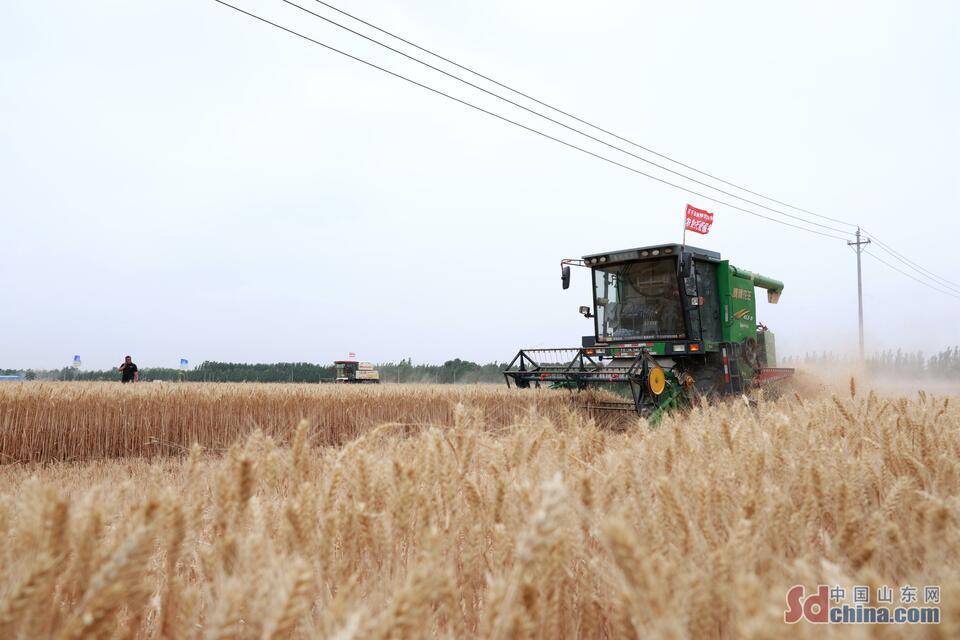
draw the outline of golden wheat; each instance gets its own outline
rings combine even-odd
[[[484,389],[313,390],[218,387],[192,392],[92,388],[18,391],[27,409],[6,398],[5,415],[62,415],[39,407],[35,395],[75,394],[76,404],[113,415],[88,396],[114,393],[118,403],[143,403],[172,417],[159,398],[180,393],[210,394],[198,402],[222,403],[238,438],[222,452],[184,445],[190,455],[0,466],[0,563],[0,631],[3,637],[262,638],[303,637],[360,638],[744,638],[865,636],[950,638],[960,636],[960,408],[934,396],[884,402],[869,393],[762,401],[755,407],[739,400],[667,418],[657,430],[638,422],[622,432],[599,429],[592,420],[563,408],[565,396]],[[943,623],[919,629],[783,625],[784,594],[791,585],[942,585]],[[380,427],[352,425],[331,439],[331,426],[362,399],[389,405],[365,409],[365,420],[382,411]],[[266,420],[279,407],[286,422],[244,423],[243,408]],[[303,411],[310,400],[337,413],[334,419]],[[112,449],[73,439],[70,447],[103,453]],[[242,397],[248,389],[269,406],[261,409]],[[198,422],[188,433],[208,434]]]
[[[371,386],[299,384],[184,384],[168,383],[121,385],[114,383],[45,383],[13,383],[0,385],[0,463],[19,462],[75,461],[119,457],[142,457],[186,453],[195,442],[209,450],[223,450],[258,428],[282,445],[288,442],[303,418],[316,427],[314,438],[321,444],[343,444],[368,429],[383,423],[395,423],[398,429],[416,430],[424,426],[451,424],[456,405],[482,410],[487,427],[508,427],[516,416],[531,409],[554,418],[567,406],[567,393],[542,391],[525,394],[510,393],[506,388],[488,385],[393,385]]]

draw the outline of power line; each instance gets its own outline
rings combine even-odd
[[[758,213],[668,181],[556,137],[444,92],[339,49],[233,5],[223,0],[213,0],[240,13],[358,62],[473,109],[593,157],[669,186],[747,214],[813,234],[845,241],[845,237],[814,230]]]
[[[811,225],[844,234],[851,233],[846,230],[823,224],[774,208],[727,191],[645,158],[619,146],[615,145],[582,130],[562,122],[458,76],[353,29],[323,15],[310,10],[290,0],[280,0],[285,3],[319,19],[446,76],[507,103],[608,147],[672,174],[725,195],[778,214]],[[315,1],[339,11],[335,7],[319,0]]]
[[[858,225],[845,221],[816,213],[762,194],[698,169],[606,129],[503,83],[391,32],[343,10],[323,0],[315,1],[337,12],[439,59],[547,108],[629,144],[680,166],[727,185],[770,201],[816,217],[852,227]]]
[[[747,214],[803,231],[839,240],[844,238],[804,227],[758,213],[668,181],[515,121],[343,51],[220,0],[214,0],[220,4],[332,51],[486,114],[568,147],[655,181]],[[436,71],[570,130],[645,162],[708,188],[802,222],[842,233],[850,233],[774,209],[728,192],[648,160],[553,119],[436,67],[287,0],[282,0],[286,3]],[[811,215],[851,226],[856,226],[845,221],[818,214],[747,189],[682,163],[606,130],[481,74],[344,11],[322,0],[314,0],[325,6],[449,63],[564,115],[646,151],[730,186]],[[894,267],[872,254],[873,258],[918,282],[941,293],[953,294],[940,290],[940,285],[952,288],[953,283],[927,270],[870,235],[879,246],[928,280],[933,280],[937,286],[933,286]]]
[[[348,12],[324,0],[313,0],[318,3],[336,12],[434,57],[547,108],[661,158],[722,183],[773,202],[817,217],[853,227],[859,225],[819,214],[748,189],[686,164],[606,129],[497,80]],[[753,205],[806,223],[842,233],[850,232],[804,219],[731,193],[649,160],[554,119],[468,81],[339,23],[327,17],[309,10],[289,0],[281,0],[286,3],[327,22],[445,75],[593,140],[678,176]],[[864,230],[882,249],[927,279],[960,293],[960,286],[924,268],[907,258]]]
[[[883,243],[874,236],[868,236],[884,251],[906,266],[929,280],[954,292],[960,294],[960,286],[956,285],[950,281],[920,266],[916,263],[902,255]]]
[[[957,293],[960,293],[960,286],[928,270],[899,253],[881,241],[875,236],[866,230],[863,231],[883,250],[905,265],[926,278],[932,280],[938,284],[952,290]]]
[[[885,265],[889,268],[921,284],[938,292],[960,300],[960,295],[956,295],[948,291],[939,288],[923,280],[921,280],[906,272],[894,266],[882,259],[866,250],[862,252]]]
[[[779,204],[818,217],[854,227],[855,224],[813,212],[770,197],[725,180],[674,159],[637,143],[498,81],[492,78],[339,8],[323,0],[313,0],[330,9],[476,76],[554,111],[641,149],[717,181]],[[842,233],[850,232],[807,220],[733,194],[648,160],[540,113],[447,72],[416,58],[287,0],[282,0],[288,4],[430,68],[543,118],[659,168],[732,197],[765,209],[818,226]],[[881,248],[924,277],[960,293],[960,286],[924,268],[897,252],[874,236],[867,233]]]

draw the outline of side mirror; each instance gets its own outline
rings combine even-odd
[[[562,288],[565,290],[569,288],[570,282],[570,277],[571,273],[569,265],[562,267]]]
[[[591,318],[594,316],[591,312],[591,308],[588,306],[579,306],[579,313],[586,318]]]

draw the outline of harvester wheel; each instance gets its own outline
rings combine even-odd
[[[660,396],[664,391],[666,387],[666,376],[663,368],[657,366],[650,369],[647,376],[647,385],[650,392],[655,396]]]
[[[692,376],[693,382],[691,391],[692,401],[696,403],[704,399],[712,400],[722,395],[724,389],[723,366],[722,360],[718,354],[711,354],[706,357],[704,362],[686,369],[685,374]]]
[[[746,339],[743,344],[743,359],[748,366],[754,371],[758,371],[763,368],[765,361],[764,347],[758,342],[756,338],[751,336]]]

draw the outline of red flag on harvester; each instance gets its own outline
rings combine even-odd
[[[707,234],[712,223],[714,214],[704,210],[696,208],[688,204],[686,210],[685,229],[702,234]]]

